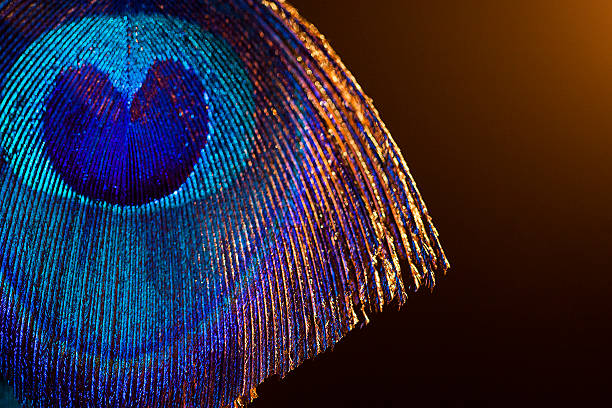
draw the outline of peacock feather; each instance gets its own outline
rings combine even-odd
[[[390,304],[404,305],[408,291],[431,286],[448,265],[427,210],[398,148],[366,95],[320,33],[283,0],[237,0],[49,1],[11,0],[0,2],[0,373],[10,378],[19,401],[40,406],[150,407],[243,405],[253,397],[255,387],[272,374],[283,375],[338,342],[348,332]]]

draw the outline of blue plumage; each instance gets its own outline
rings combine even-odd
[[[0,149],[0,371],[12,378],[18,398],[45,406],[224,406],[252,399],[256,385],[272,374],[282,375],[336,343],[342,336],[393,301],[404,304],[407,290],[434,285],[435,275],[448,267],[430,218],[400,152],[370,102],[321,35],[282,1],[247,1],[35,2],[15,0],[1,4],[1,42]],[[400,258],[410,266],[407,279],[400,274]]]

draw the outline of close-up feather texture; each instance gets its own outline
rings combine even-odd
[[[191,406],[218,407],[246,404],[256,396],[255,388],[271,375],[283,376],[306,360],[320,354],[389,305],[403,306],[410,291],[432,287],[449,266],[434,226],[405,161],[374,106],[318,30],[283,0],[133,1],[14,1],[0,2],[0,373],[9,378],[19,402],[41,406],[152,407]]]

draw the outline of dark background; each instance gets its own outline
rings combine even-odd
[[[334,350],[304,364],[281,381],[273,377],[258,388],[260,397],[252,407],[379,407],[549,405],[572,403],[583,406],[610,396],[611,369],[612,219],[612,5],[609,1],[521,0],[455,1],[413,0],[292,0],[292,4],[324,34],[374,102],[402,150],[433,217],[452,267],[432,293],[414,294],[401,312],[393,311],[374,317],[372,324],[347,336]]]
[[[414,294],[402,310],[375,316],[371,325],[348,336],[336,348],[289,374],[284,380],[270,379],[259,388],[260,397],[252,407],[380,407],[541,405],[576,403],[580,406],[611,396],[612,258],[612,5],[611,1],[519,0],[460,1],[408,0],[292,0],[292,4],[323,33],[370,97],[399,145],[431,213],[452,268],[431,293]]]

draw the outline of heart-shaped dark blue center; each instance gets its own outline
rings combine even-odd
[[[180,63],[172,61],[155,61],[148,71],[142,85],[131,100],[116,89],[105,74],[91,65],[66,69],[56,77],[54,87],[47,101],[43,117],[44,149],[54,168],[68,185],[78,193],[94,199],[121,205],[134,205],[146,203],[165,196],[177,190],[191,173],[207,140],[208,130],[208,115],[204,88],[197,74]]]

